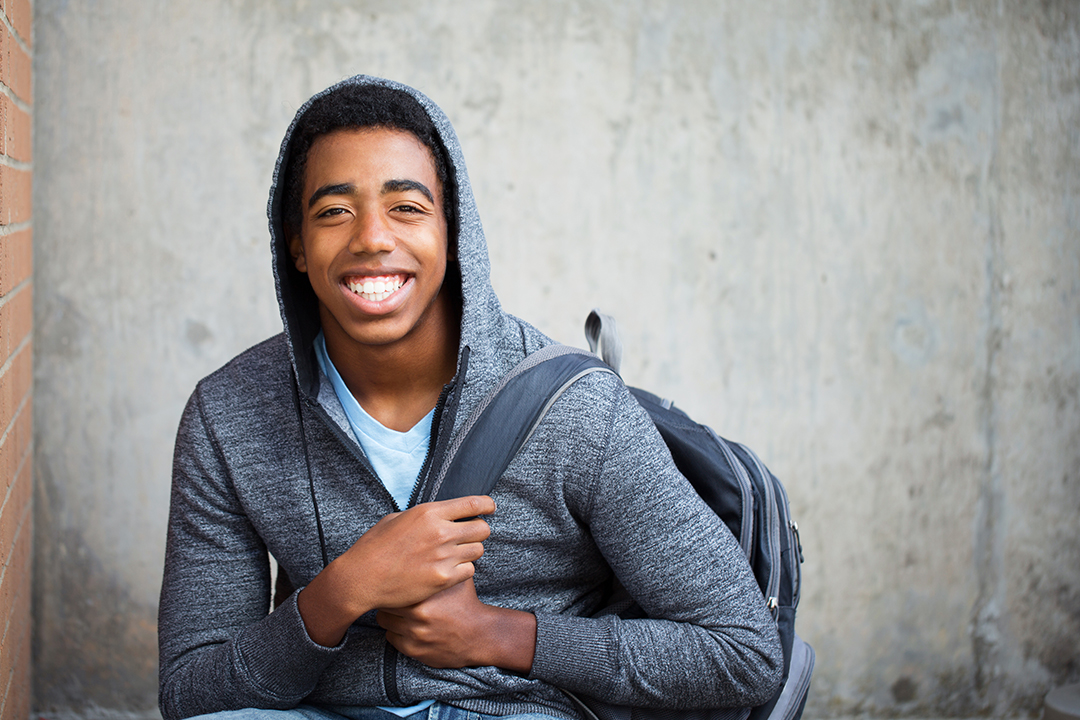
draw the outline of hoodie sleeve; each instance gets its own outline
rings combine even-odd
[[[615,394],[610,432],[601,468],[589,490],[584,513],[597,546],[631,596],[647,612],[647,619],[624,619],[614,615],[589,617],[537,612],[537,641],[532,676],[557,686],[614,704],[648,707],[741,707],[758,705],[768,699],[779,685],[782,669],[782,652],[777,632],[741,549],[723,522],[708,508],[677,469],[650,419],[620,382]]]
[[[176,445],[164,575],[159,608],[159,704],[164,719],[172,720],[208,712],[248,707],[291,708],[312,691],[324,669],[342,649],[321,647],[308,637],[293,596],[269,615],[269,566],[266,547],[252,526],[233,489],[229,471],[207,422],[197,388],[183,413]]]

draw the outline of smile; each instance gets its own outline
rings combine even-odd
[[[352,292],[367,300],[376,302],[384,300],[400,289],[408,279],[406,275],[394,275],[392,276],[362,277],[350,277],[345,279],[345,285]]]

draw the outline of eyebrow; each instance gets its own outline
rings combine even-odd
[[[343,195],[352,194],[356,189],[354,185],[350,183],[341,183],[339,184],[324,185],[316,190],[309,199],[308,204],[309,209],[321,198],[328,195]]]
[[[403,192],[413,190],[420,192],[431,202],[435,202],[432,192],[423,184],[417,181],[406,179],[393,179],[385,182],[382,189],[382,194],[386,194],[394,192]]]
[[[385,194],[396,192],[403,192],[412,190],[420,192],[431,202],[435,202],[432,192],[423,184],[417,181],[406,179],[394,179],[384,182],[380,193]],[[309,199],[308,204],[309,209],[321,198],[330,195],[344,195],[353,194],[356,190],[356,186],[350,183],[341,183],[322,186],[315,191]]]

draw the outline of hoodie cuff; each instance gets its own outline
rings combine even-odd
[[[615,630],[611,618],[591,618],[562,615],[540,611],[535,613],[537,620],[537,637],[533,665],[529,677],[572,691],[587,689],[590,695],[603,697],[609,694],[616,647]]]
[[[336,647],[329,648],[316,643],[309,637],[297,605],[297,597],[301,587],[262,621],[246,628],[237,638],[235,648],[239,658],[239,665],[248,676],[252,686],[278,700],[303,698],[310,693],[327,667],[346,645],[348,633]]]

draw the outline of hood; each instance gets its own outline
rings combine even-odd
[[[284,187],[290,140],[299,121],[315,100],[345,85],[379,85],[405,91],[417,100],[431,118],[452,164],[449,174],[457,189],[457,263],[459,267],[462,310],[458,371],[458,382],[462,380],[462,352],[468,347],[469,385],[487,384],[500,376],[502,363],[496,361],[496,339],[504,336],[506,320],[489,280],[490,267],[485,239],[458,139],[446,115],[427,97],[413,88],[388,80],[358,74],[329,88],[310,98],[297,112],[283,140],[275,168],[268,206],[275,284],[291,359],[301,392],[308,397],[317,396],[319,376],[312,344],[320,328],[317,299],[305,274],[296,270],[288,250],[282,219],[282,204],[286,191]],[[452,261],[448,265],[446,282],[455,282],[451,275],[455,267]],[[454,235],[452,228],[448,228],[450,237]]]

